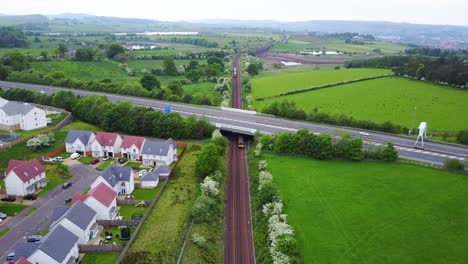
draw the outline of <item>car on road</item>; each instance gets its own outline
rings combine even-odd
[[[23,197],[24,200],[35,200],[37,199],[37,195],[33,193],[29,194],[28,194]]]
[[[110,157],[108,156],[103,156],[102,160],[103,158],[103,161],[106,161],[110,159]]]
[[[64,158],[60,156],[56,157],[55,156],[52,160],[55,162],[63,162],[64,160]]]
[[[63,184],[62,185],[62,189],[67,189],[71,187],[72,185],[72,183],[71,182],[67,182]]]
[[[13,202],[16,201],[16,197],[12,195],[8,195],[6,196],[2,198],[1,197],[1,201],[9,202]]]
[[[5,213],[1,212],[0,213],[0,219],[3,220],[7,218],[7,215]]]
[[[68,197],[65,201],[66,204],[70,203],[72,201],[72,197]]]
[[[7,255],[6,260],[8,261],[12,261],[15,257],[15,252],[11,252]]]
[[[40,235],[30,235],[32,236],[27,236],[26,241],[29,242],[39,242],[42,238],[42,236]]]
[[[80,154],[75,152],[76,153],[72,153],[70,156],[71,159],[73,160],[78,159],[81,155]]]
[[[360,133],[359,131],[359,134],[365,136],[369,136],[369,133],[361,131]]]
[[[99,159],[94,159],[89,163],[93,165],[99,163]]]

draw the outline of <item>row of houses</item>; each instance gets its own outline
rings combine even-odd
[[[32,130],[44,127],[48,126],[47,125],[46,111],[28,103],[25,103],[9,101],[5,99],[0,97],[0,129],[8,131],[23,130]]]
[[[169,139],[165,141],[157,140],[151,140],[136,136],[125,136],[122,138],[118,133],[100,132],[95,133],[90,131],[76,130],[70,130],[65,141],[66,150],[69,154],[76,152],[84,156],[91,155],[97,158],[106,156],[113,157],[124,157],[130,160],[141,161],[146,166],[157,167],[161,165],[168,165],[177,160],[177,146],[173,140]]]

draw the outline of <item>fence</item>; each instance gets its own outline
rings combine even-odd
[[[95,253],[114,252],[122,252],[124,248],[122,245],[91,245],[79,244],[78,246],[80,254],[81,253]]]
[[[51,158],[57,156],[57,155],[62,153],[66,151],[66,147],[64,146],[61,147],[51,152],[44,156]]]
[[[97,220],[96,223],[100,225],[108,227],[113,226],[131,226],[139,224],[140,221],[138,220]]]
[[[117,205],[136,205],[142,202],[145,202],[146,206],[149,206],[151,204],[152,200],[144,200],[126,199],[117,199]]]
[[[130,240],[128,242],[125,247],[122,251],[117,261],[115,262],[118,264],[122,263],[123,260],[126,254],[130,247],[140,230],[144,222],[145,222],[157,201],[158,201],[169,181],[172,175],[174,170],[177,166],[184,154],[187,147],[187,144],[183,142],[177,141],[176,142],[177,146],[183,148],[182,152],[179,155],[173,170],[172,169],[168,178],[164,183],[160,190],[156,196],[152,201],[148,209],[145,213],[142,219],[131,236]]]
[[[66,111],[67,115],[63,120],[53,127],[48,128],[40,131],[32,135],[27,136],[23,136],[13,141],[9,142],[3,143],[3,145],[0,145],[0,151],[3,150],[10,148],[20,143],[28,140],[41,134],[44,134],[60,129],[66,125],[73,121],[73,117],[70,112]]]

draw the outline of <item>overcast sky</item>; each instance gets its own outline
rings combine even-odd
[[[135,0],[131,1],[115,0],[0,0],[0,14],[42,14],[83,13],[106,16],[131,17],[170,21],[185,20],[218,19],[230,19],[257,20],[264,19],[286,21],[321,20],[364,20],[402,22],[429,24],[439,24],[462,25],[468,26],[468,0],[325,0],[239,0],[235,1],[219,0]]]

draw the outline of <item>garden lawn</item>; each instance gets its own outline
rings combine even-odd
[[[93,156],[92,156],[83,156],[79,158],[78,161],[83,164],[91,164],[89,163],[95,159]]]
[[[113,163],[115,162],[115,159],[114,158],[110,158],[110,159],[104,162],[96,168],[99,171],[103,171],[107,168]]]
[[[251,79],[252,89],[251,95],[255,98],[261,98],[276,95],[290,91],[317,86],[358,79],[369,77],[391,74],[391,71],[386,69],[341,69],[339,70],[319,70],[297,71],[291,71],[293,72],[286,71],[281,73],[265,74],[260,77],[254,78]]]
[[[194,169],[196,158],[196,154],[200,151],[189,151],[192,145],[200,145],[200,143],[189,143],[188,150],[178,165],[176,172],[166,187],[153,209],[151,210],[138,235],[130,247],[127,256],[130,260],[139,255],[139,252],[148,259],[149,263],[175,263],[177,258],[189,225],[189,213],[198,192],[200,179],[195,176]]]
[[[87,264],[115,264],[120,254],[121,253],[87,253],[83,258],[80,263]]]
[[[165,182],[164,180],[160,180],[156,188],[135,188],[132,194],[136,200],[153,200]]]
[[[369,120],[381,123],[387,121],[410,128],[413,119],[414,107],[417,107],[415,123],[416,128],[422,120],[428,123],[429,130],[444,131],[453,131],[467,128],[468,120],[468,115],[462,113],[468,113],[468,92],[464,90],[446,87],[425,82],[395,77],[389,77],[373,80],[365,81],[291,95],[256,103],[256,109],[261,110],[274,100],[294,100],[299,107],[310,113],[316,106],[318,111],[333,114],[346,114],[358,120]]]
[[[38,197],[40,197],[44,195],[49,191],[71,179],[71,177],[69,176],[58,175],[56,171],[56,165],[52,164],[46,164],[48,165],[44,165],[46,172],[47,186],[39,192],[37,193]]]
[[[264,158],[268,161],[268,167],[282,196],[289,222],[294,228],[305,263],[464,263],[468,258],[466,247],[468,243],[468,212],[466,205],[468,194],[468,177],[458,174],[407,164],[369,162],[327,161],[320,161],[304,158],[264,154]]]
[[[0,212],[7,214],[7,215],[12,217],[29,206],[17,203],[0,202]],[[19,199],[18,197],[17,202]]]
[[[125,220],[131,220],[132,218],[132,214],[137,213],[144,215],[145,211],[146,213],[147,207],[145,206],[136,207],[133,205],[122,205],[121,207],[120,205],[119,213],[123,218]]]

